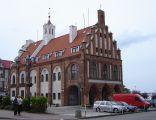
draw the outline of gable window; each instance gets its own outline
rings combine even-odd
[[[103,67],[103,77],[104,79],[108,79],[108,73],[109,75],[108,70],[108,66],[105,64]]]
[[[114,67],[114,80],[118,80],[118,68],[116,64]]]
[[[73,80],[77,79],[77,68],[76,64],[72,64],[74,65],[71,65],[71,80]]]
[[[89,68],[90,72],[90,78],[95,78],[93,79],[97,78],[97,71],[98,73],[97,68],[97,64],[94,62],[90,62],[90,70]]]
[[[22,74],[21,77],[21,83],[24,83],[24,74]]]

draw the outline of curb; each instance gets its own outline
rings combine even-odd
[[[118,113],[106,115],[100,115],[94,116],[82,117],[78,119],[83,119],[96,118],[105,117],[114,116],[121,115],[134,114],[144,112],[151,112],[156,111],[156,109],[154,110],[142,111],[136,112],[132,112],[121,114],[123,113]]]

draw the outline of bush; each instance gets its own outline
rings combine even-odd
[[[8,105],[4,107],[4,109],[9,110],[13,110],[13,106],[12,105]]]
[[[30,103],[28,98],[24,98],[26,99],[23,99],[22,104],[22,109],[25,111],[29,111],[31,109],[29,107]]]
[[[31,111],[29,112],[37,112],[42,113],[46,111],[47,105],[47,99],[48,98],[44,97],[40,96],[42,97],[32,97],[31,102]]]
[[[11,104],[11,102],[10,97],[6,96],[7,97],[3,97],[2,100],[2,106],[12,105]]]
[[[23,110],[26,111],[32,112],[35,113],[44,113],[46,111],[47,105],[47,98],[45,97],[40,96],[42,97],[32,97],[30,101],[30,102],[29,104],[29,99],[27,98],[23,99],[22,106]]]

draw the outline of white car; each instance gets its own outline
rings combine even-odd
[[[100,113],[100,111],[111,112],[119,113],[120,111],[122,113],[127,112],[127,108],[124,106],[118,105],[116,102],[112,101],[96,101],[94,104],[93,108],[95,111],[99,111]]]

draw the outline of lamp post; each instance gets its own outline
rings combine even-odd
[[[30,86],[31,88],[33,84],[31,83],[30,78],[30,69],[32,61],[31,62],[30,52],[26,50],[19,50],[22,52],[27,52],[28,54],[28,56],[26,58],[26,65],[25,63],[26,69],[26,94],[27,92],[26,97],[28,98],[29,104],[29,109],[30,107],[30,96],[31,98]]]

